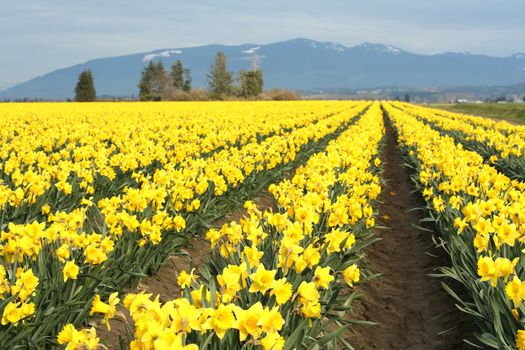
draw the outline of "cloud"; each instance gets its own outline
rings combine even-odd
[[[135,0],[90,1],[68,0],[24,0],[5,5],[0,14],[0,46],[2,50],[0,57],[0,83],[24,80],[49,71],[95,58],[141,52],[158,54],[159,50],[213,43],[229,44],[250,43],[255,45],[298,37],[307,37],[315,40],[339,42],[348,46],[366,42],[379,42],[422,53],[437,51],[467,51],[505,56],[525,49],[525,22],[522,15],[525,11],[525,2],[521,0],[461,0],[427,0],[423,1],[401,0],[334,0],[322,2],[310,0],[272,0],[258,1],[225,0],[221,1],[201,0],[197,2],[162,0],[148,2]]]
[[[157,57],[170,57],[171,55],[178,54],[182,54],[182,51],[180,50],[166,50],[158,53],[153,53],[147,54],[143,57],[142,61],[144,62],[148,62],[152,60]]]

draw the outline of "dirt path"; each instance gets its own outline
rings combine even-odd
[[[428,276],[443,260],[443,252],[434,248],[430,233],[415,228],[412,224],[417,224],[422,217],[422,211],[408,211],[422,205],[422,199],[414,194],[408,172],[402,165],[402,160],[391,126],[387,124],[386,144],[383,151],[384,159],[384,177],[385,183],[380,199],[382,203],[379,208],[379,224],[389,228],[377,232],[382,239],[369,247],[367,259],[373,269],[383,276],[379,278],[362,285],[360,291],[365,296],[356,303],[355,310],[358,318],[377,322],[378,326],[361,326],[355,328],[355,334],[349,337],[349,341],[357,350],[366,349],[430,349],[449,350],[466,348],[462,342],[465,317],[455,307],[452,299],[442,288],[439,280]],[[386,220],[383,215],[389,216]]]

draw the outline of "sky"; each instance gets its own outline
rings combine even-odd
[[[416,53],[430,53],[456,51],[502,56],[525,51],[525,0],[305,0],[139,0],[18,0],[5,1],[0,12],[0,88],[91,59],[143,52],[164,48],[176,48],[209,44],[238,44],[247,43],[262,44],[302,37],[320,41],[334,41],[349,47],[364,42],[388,44]]]

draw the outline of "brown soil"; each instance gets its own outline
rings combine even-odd
[[[361,285],[359,291],[364,296],[355,303],[356,318],[377,322],[377,326],[356,326],[352,335],[347,339],[356,350],[367,349],[434,349],[445,350],[466,348],[462,340],[465,336],[464,323],[465,316],[456,309],[453,300],[440,285],[440,279],[427,276],[443,263],[443,252],[434,247],[431,233],[414,227],[423,217],[423,212],[410,210],[423,205],[422,199],[414,194],[408,172],[402,165],[402,158],[391,127],[387,123],[386,142],[383,150],[384,166],[383,178],[385,182],[380,199],[379,214],[379,224],[386,227],[377,234],[382,238],[368,248],[367,260],[373,269],[383,276]]]

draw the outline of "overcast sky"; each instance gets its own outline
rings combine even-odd
[[[390,44],[413,52],[428,53],[447,51],[466,51],[501,56],[525,51],[525,0],[291,0],[149,0],[17,0],[5,1],[0,12],[0,86],[29,79],[47,72],[96,58],[148,51],[163,48],[173,48],[215,43],[226,44],[265,43],[301,37],[322,41],[334,41],[350,46],[366,42]]]

